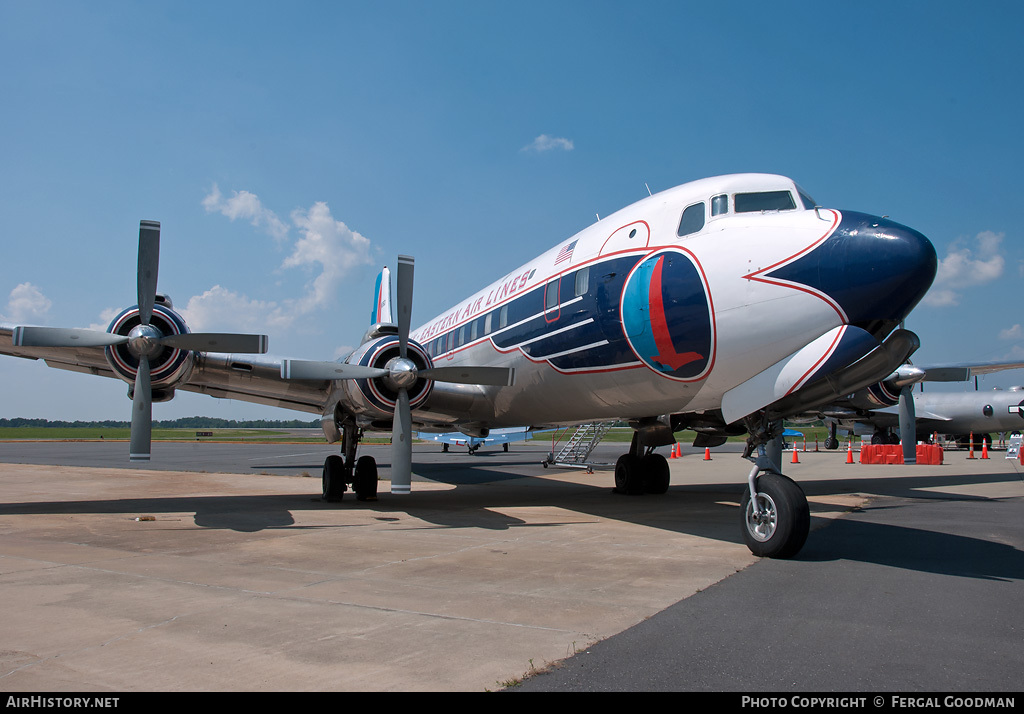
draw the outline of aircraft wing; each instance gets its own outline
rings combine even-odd
[[[1010,362],[994,362],[964,363],[953,363],[920,367],[925,371],[924,381],[948,382],[967,381],[973,376],[1015,369],[1024,369],[1024,361]]]
[[[531,439],[534,432],[528,427],[511,427],[491,430],[487,437],[471,437],[459,432],[438,433],[418,432],[416,436],[421,440],[460,445],[470,442],[485,444],[499,444],[522,441]]]
[[[285,358],[264,355],[197,352],[195,365],[187,381],[178,384],[176,388],[186,391],[297,410],[320,415],[327,401],[330,383],[326,381],[289,381],[281,378],[281,365]],[[0,323],[0,354],[44,361],[50,367],[111,378],[117,378],[104,355],[104,347],[32,347],[14,346],[12,338],[14,325]]]

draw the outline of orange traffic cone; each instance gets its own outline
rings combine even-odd
[[[971,432],[970,435],[969,452],[968,459],[975,459],[974,451],[974,447],[973,432]]]
[[[846,464],[854,464],[853,454],[852,443],[852,438],[848,442],[848,450]]]
[[[795,447],[795,445],[794,445],[791,463],[796,464],[800,463],[799,460],[798,455],[798,451]]]
[[[815,453],[818,453],[819,451],[818,438],[819,437],[815,436],[815,450],[814,448]]]
[[[678,443],[675,443],[672,448],[670,458],[674,459],[679,457],[679,451],[680,447]]]
[[[708,461],[712,460],[710,453],[710,448],[706,446],[704,460]]]
[[[989,459],[987,447],[987,443],[983,437],[982,442],[982,450],[981,459]]]

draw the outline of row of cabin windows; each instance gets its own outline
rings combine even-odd
[[[786,190],[763,192],[739,193],[732,195],[734,213],[745,213],[795,210],[797,206],[791,192]],[[699,202],[687,207],[683,212],[677,233],[681,237],[699,232],[705,226],[705,202]],[[725,193],[710,198],[711,216],[713,217],[729,213],[730,196]],[[800,191],[801,203],[805,209],[811,210],[816,206],[813,200]]]
[[[426,350],[431,357],[440,355],[460,347],[508,326],[508,312],[509,304],[505,305],[444,334],[427,343]],[[559,297],[561,277],[556,277],[549,281],[545,287],[545,314],[557,309],[560,301]],[[574,297],[585,295],[589,289],[589,265],[576,271],[574,278]]]

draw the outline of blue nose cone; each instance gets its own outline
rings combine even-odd
[[[801,258],[772,272],[772,276],[809,285],[827,294],[838,303],[846,314],[848,324],[859,325],[872,332],[875,325],[884,324],[890,328],[903,319],[923,297],[933,283],[938,263],[934,247],[926,237],[917,231],[887,219],[860,213],[843,211],[840,224],[825,242]]]

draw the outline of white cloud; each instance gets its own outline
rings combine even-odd
[[[938,307],[959,304],[960,294],[964,289],[988,283],[1000,277],[1005,267],[1005,259],[999,252],[999,246],[1006,234],[983,231],[976,236],[974,248],[955,243],[946,257],[939,262],[936,278],[931,289],[924,299],[923,303]]]
[[[371,241],[333,217],[327,202],[316,202],[309,210],[296,209],[290,214],[292,225],[300,235],[290,254],[281,265],[281,269],[303,268],[313,275],[306,283],[304,295],[300,298],[278,302],[253,299],[219,285],[190,299],[181,311],[192,330],[207,330],[226,325],[233,325],[235,329],[260,329],[288,327],[299,317],[335,303],[339,286],[346,275],[357,266],[372,264]],[[253,226],[265,229],[280,242],[286,242],[291,229],[272,211],[264,207],[257,196],[247,191],[235,191],[230,199],[224,199],[216,185],[202,203],[208,212],[217,212],[233,220],[238,218],[249,219]]]
[[[1024,330],[1021,325],[1018,323],[1009,328],[1001,330],[998,336],[1000,340],[1014,340],[1024,338]]]
[[[323,202],[316,202],[308,211],[294,210],[291,215],[292,223],[302,232],[302,237],[296,242],[293,253],[282,263],[282,268],[321,266],[321,272],[307,287],[307,295],[294,303],[293,308],[303,314],[317,308],[331,304],[343,277],[355,267],[372,263],[369,240],[360,234],[351,230],[342,222],[334,219],[327,204]]]
[[[542,134],[537,137],[534,141],[521,149],[520,151],[540,153],[552,150],[572,151],[574,147],[573,141],[569,139]]]
[[[100,322],[89,325],[89,329],[100,331],[105,331],[110,325],[114,318],[119,315],[123,308],[107,308],[100,312]]]
[[[5,318],[14,323],[22,323],[42,320],[52,306],[52,301],[44,296],[38,288],[30,283],[26,282],[18,285],[11,291],[6,309]]]
[[[241,331],[263,332],[269,327],[287,327],[291,322],[291,317],[276,302],[254,300],[219,285],[214,286],[200,295],[191,297],[185,306],[179,310],[191,330],[199,332],[226,329]]]
[[[232,220],[241,219],[248,219],[253,226],[265,228],[276,240],[284,240],[288,233],[288,226],[272,211],[264,207],[256,195],[247,191],[233,191],[231,198],[225,199],[221,193],[218,186],[214,184],[210,193],[203,199],[202,204],[208,212],[218,212]]]

